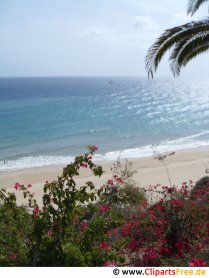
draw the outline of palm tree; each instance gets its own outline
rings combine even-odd
[[[170,62],[171,69],[175,77],[179,75],[182,67],[186,66],[188,62],[200,54],[206,52],[209,48],[209,16],[203,20],[199,21],[193,21],[186,24],[169,29],[164,32],[156,41],[150,48],[146,57],[146,68],[149,76],[153,77],[154,73],[157,69],[160,62],[162,58],[167,51],[172,48],[172,51],[169,58]],[[209,0],[189,0],[187,12],[191,16],[198,10],[201,5]]]

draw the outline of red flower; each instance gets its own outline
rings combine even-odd
[[[172,200],[170,201],[171,205],[178,206],[180,206],[184,204],[184,202],[177,199],[176,200]]]
[[[127,237],[132,227],[132,224],[131,223],[127,223],[123,225],[121,229],[121,233],[122,237]]]
[[[153,264],[154,263],[158,260],[158,256],[157,251],[151,248],[147,248],[144,253],[143,257],[145,261],[149,264]]]
[[[167,193],[170,194],[174,192],[175,190],[176,189],[172,187],[168,187],[167,189]]]
[[[131,240],[133,241],[129,242],[128,247],[127,245],[128,249],[130,249],[132,251],[137,251],[139,248],[141,244],[142,243],[138,240]]]
[[[171,249],[167,247],[163,246],[160,248],[160,254],[164,255],[169,254],[171,254]]]
[[[18,182],[16,182],[14,187],[17,191],[19,189],[20,185]]]
[[[87,228],[88,230],[89,225],[87,220],[83,220],[80,224],[80,228],[85,231]]]
[[[148,213],[151,218],[155,218],[155,211],[153,210],[149,210]]]
[[[179,240],[179,241],[175,243],[174,247],[176,248],[177,253],[181,258],[184,254],[185,253],[186,253],[191,250],[191,247],[187,240],[183,239],[185,240]]]
[[[179,241],[175,243],[175,247],[178,249],[182,249],[183,247],[183,242],[181,241]]]
[[[40,210],[38,206],[33,209],[33,214],[35,215],[39,214]]]
[[[17,254],[13,252],[12,251],[9,255],[9,256],[11,260],[16,260],[17,258]]]
[[[27,187],[30,188],[33,186],[30,184],[29,183]]]
[[[116,180],[117,182],[123,184],[124,183],[122,179],[118,177]]]
[[[108,250],[106,251],[110,250],[110,248],[109,244],[105,241],[101,242],[101,244],[99,245],[99,249],[102,250],[103,249],[104,250]]]
[[[110,178],[107,182],[107,184],[113,186],[113,180],[111,179]]]
[[[109,210],[109,209],[108,205],[104,204],[102,205],[101,205],[99,209],[101,214],[102,214]]]
[[[159,203],[161,202],[157,203],[158,204],[154,205],[154,208],[160,211],[163,211],[165,208],[165,206],[161,204]]]
[[[81,167],[86,168],[88,167],[88,164],[83,162],[80,164]]]
[[[155,229],[155,233],[157,237],[161,237],[162,236],[164,231],[159,227],[156,227]]]
[[[192,258],[190,262],[189,261],[189,266],[192,267],[202,267],[206,266],[206,262],[203,261],[203,259]]]

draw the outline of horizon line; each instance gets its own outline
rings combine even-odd
[[[43,76],[34,75],[28,76],[30,75],[26,76],[0,76],[0,79],[8,78],[146,78],[150,80],[153,80],[147,76],[145,75],[41,75]],[[207,78],[207,76],[185,76],[180,76],[176,78],[177,77],[170,76],[166,76],[160,75],[162,76],[157,76],[152,79],[162,78],[170,78],[174,79],[187,78]]]

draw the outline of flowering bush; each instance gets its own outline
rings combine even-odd
[[[192,267],[201,267],[206,266],[206,263],[202,260],[204,259],[200,259],[192,258],[193,259],[189,262],[189,266]]]
[[[0,266],[128,266],[204,266],[208,264],[209,253],[208,249],[209,237],[209,186],[206,178],[195,185],[192,181],[182,183],[181,187],[154,185],[143,190],[137,187],[132,177],[135,172],[131,169],[132,165],[126,161],[124,170],[119,161],[114,164],[112,176],[101,189],[96,189],[93,183],[89,182],[78,188],[74,178],[79,175],[80,168],[90,169],[94,175],[100,177],[103,173],[102,167],[93,163],[92,158],[98,146],[89,146],[86,154],[76,157],[74,162],[65,167],[62,174],[56,181],[50,182],[46,181],[43,187],[43,195],[42,204],[38,204],[32,192],[32,185],[15,184],[14,189],[22,193],[27,202],[24,206],[17,206],[15,194],[0,189]],[[151,197],[157,195],[157,200]]]
[[[139,205],[145,199],[143,190],[138,186],[136,184],[133,177],[137,170],[133,170],[133,163],[126,160],[123,166],[118,159],[117,162],[113,164],[112,171],[112,178],[108,180],[104,187],[104,191],[101,196],[101,200],[103,200],[112,206],[116,208],[120,208],[125,205],[130,208],[134,209],[134,207]]]
[[[200,191],[198,190],[194,196],[194,190],[190,197],[190,191],[193,187],[193,183],[191,180],[188,184],[184,182],[180,188],[164,186],[159,192],[159,185],[152,187],[147,190],[152,192],[155,190],[163,196],[160,201],[151,205],[147,201],[140,206],[138,210],[123,226],[118,229],[118,236],[128,239],[127,245],[122,247],[121,252],[128,255],[129,259],[129,265],[136,266],[161,266],[176,265],[185,266],[187,261],[193,256],[197,254],[201,254],[208,258],[208,248],[207,248],[209,237],[209,202],[205,202],[205,196],[209,190]]]
[[[46,182],[43,188],[43,201],[42,205],[38,204],[31,192],[31,184],[26,186],[17,183],[13,186],[16,190],[22,192],[24,197],[27,201],[27,205],[19,207],[16,202],[16,194],[8,193],[4,190],[0,190],[0,223],[1,227],[0,234],[0,265],[10,266],[17,265],[46,266],[87,266],[102,265],[107,261],[114,261],[118,262],[121,260],[116,251],[109,246],[108,243],[104,244],[107,240],[107,231],[122,223],[116,214],[112,214],[107,204],[100,205],[100,209],[97,204],[104,187],[97,190],[91,181],[77,189],[74,177],[79,175],[79,171],[80,167],[89,168],[95,176],[101,176],[103,172],[102,167],[94,164],[92,161],[92,156],[99,147],[93,146],[88,146],[89,151],[83,156],[76,157],[74,162],[65,167],[62,174],[57,181],[50,182]]]

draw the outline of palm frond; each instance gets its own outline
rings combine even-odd
[[[196,22],[192,22],[176,27],[166,30],[149,49],[147,55],[145,59],[146,65],[146,69],[148,73],[148,76],[154,77],[153,76],[157,69],[160,62],[165,53],[171,48],[176,46],[176,49],[179,49],[179,47],[184,45],[185,42],[201,32],[205,32],[209,31],[209,18],[208,18],[201,21]],[[177,53],[177,50],[171,54]]]
[[[208,1],[209,1],[209,0],[189,0],[188,4],[187,13],[191,15],[192,17],[194,14],[199,8],[202,4]]]
[[[179,75],[181,68],[182,65],[185,58],[188,54],[189,53],[191,53],[200,46],[204,45],[209,43],[209,31],[205,32],[200,32],[188,40],[185,40],[181,42],[181,45],[180,45],[174,49],[172,55],[171,53],[170,60],[172,61],[171,65],[171,69],[172,69],[174,75]]]
[[[193,51],[188,54],[184,57],[184,59],[182,63],[182,66],[185,67],[188,63],[189,62],[197,56],[206,52],[209,50],[209,43],[206,43],[193,49]]]

